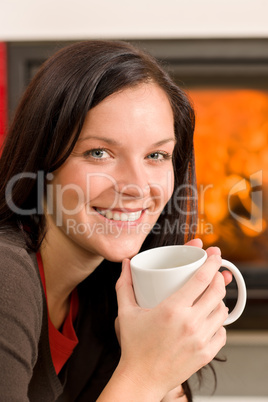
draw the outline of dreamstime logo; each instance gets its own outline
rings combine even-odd
[[[228,205],[229,211],[232,217],[242,225],[258,233],[261,233],[263,229],[263,203],[262,190],[261,188],[263,180],[263,176],[262,171],[259,171],[249,176],[249,180],[243,179],[234,185],[229,192],[228,197]],[[234,211],[232,205],[231,201],[234,196],[242,196],[246,192],[250,194],[250,206],[248,210],[249,217],[247,218]]]

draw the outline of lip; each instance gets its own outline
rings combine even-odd
[[[124,212],[129,213],[141,211],[145,211],[147,208],[145,209],[141,207],[139,208],[114,208],[110,209],[108,208],[94,207],[95,210],[104,211],[108,211],[124,213]]]

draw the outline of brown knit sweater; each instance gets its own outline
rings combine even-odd
[[[99,336],[102,325],[95,331],[96,323],[105,319],[107,312],[107,301],[102,305],[102,298],[93,297],[95,288],[103,273],[97,273],[94,278],[87,278],[78,289],[80,306],[76,327],[79,343],[72,356],[57,377],[55,373],[50,353],[48,334],[46,302],[39,274],[35,253],[29,251],[20,232],[13,230],[5,231],[1,230],[0,237],[0,400],[6,402],[17,402],[31,401],[35,402],[72,401],[86,402],[95,401],[109,379],[118,362],[119,356],[119,349],[112,326],[103,329],[105,336]],[[116,314],[115,310],[108,313],[111,324]],[[95,311],[98,310],[97,321]],[[104,297],[107,296],[104,289]],[[100,313],[105,310],[105,314]]]

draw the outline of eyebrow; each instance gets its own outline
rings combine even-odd
[[[97,140],[105,142],[110,145],[118,146],[122,145],[121,142],[119,142],[113,139],[107,137],[91,136],[87,136],[87,137],[80,139],[77,140],[79,141],[83,141],[91,139]],[[176,143],[176,139],[173,137],[169,137],[152,144],[152,146],[160,146],[165,144],[169,142],[173,142]]]

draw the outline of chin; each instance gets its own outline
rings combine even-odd
[[[141,247],[141,245],[140,244],[137,248],[137,245],[133,245],[131,248],[125,247],[123,245],[119,248],[121,249],[113,248],[105,253],[103,253],[103,257],[107,260],[113,262],[121,263],[126,258],[130,259],[136,255],[139,251]]]
[[[130,259],[135,256],[138,252],[137,250],[137,253],[122,253],[115,255],[110,255],[104,256],[105,259],[111,262],[120,263],[125,259]]]

